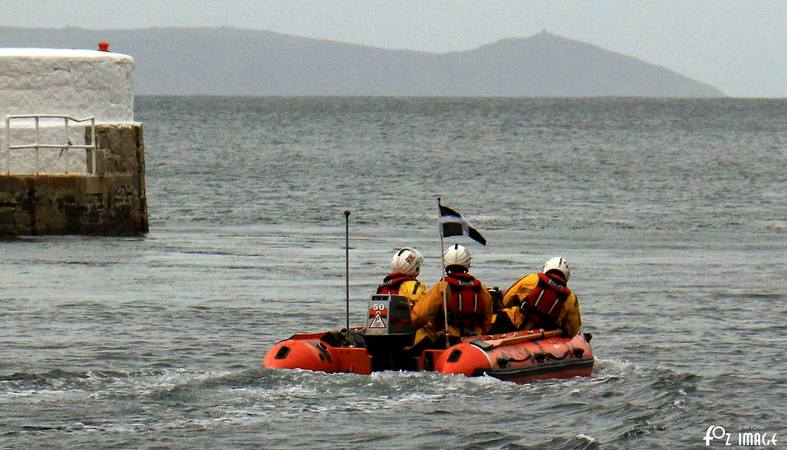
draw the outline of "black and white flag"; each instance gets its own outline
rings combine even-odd
[[[486,240],[470,222],[464,218],[456,211],[439,203],[440,213],[439,221],[443,237],[462,235],[466,236],[486,246]]]

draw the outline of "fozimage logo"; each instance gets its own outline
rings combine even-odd
[[[763,431],[761,427],[755,426],[748,427],[748,430],[732,433],[726,431],[724,427],[715,425],[710,425],[706,431],[704,439],[706,447],[711,445],[728,446],[776,446],[778,443],[776,432],[770,433]]]

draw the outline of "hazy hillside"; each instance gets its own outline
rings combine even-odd
[[[588,44],[545,33],[521,39],[506,39],[468,51],[437,54],[413,51],[391,50],[257,31],[228,28],[158,28],[134,30],[35,29],[0,27],[0,47],[96,48],[96,43],[105,40],[111,42],[111,50],[133,56],[137,62],[136,80],[137,94],[293,95],[486,96],[635,96],[658,97],[717,97],[725,95],[712,86],[689,79],[670,70]]]

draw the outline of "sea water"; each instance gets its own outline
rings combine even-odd
[[[131,238],[66,236],[27,237],[0,241],[0,446],[4,447],[505,448],[690,448],[706,446],[705,433],[762,431],[787,440],[785,427],[787,344],[787,100],[519,99],[143,97],[136,100],[136,119],[144,123],[150,234]],[[537,271],[548,257],[560,255],[572,262],[571,287],[579,294],[584,330],[592,333],[596,360],[593,377],[516,384],[485,377],[471,379],[427,373],[382,372],[368,376],[261,369],[260,361],[270,345],[295,333],[342,328],[345,322],[345,209],[349,215],[351,323],[362,324],[367,298],[389,270],[390,255],[401,246],[416,246],[426,257],[421,279],[430,286],[440,278],[437,199],[467,216],[488,239],[487,247],[459,238],[446,239],[467,245],[473,257],[471,271],[490,287],[506,288],[523,274]]]

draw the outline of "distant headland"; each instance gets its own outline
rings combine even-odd
[[[129,30],[43,29],[0,27],[0,42],[9,47],[79,48],[93,49],[98,41],[110,41],[112,51],[132,55],[136,62],[136,93],[144,95],[375,96],[582,97],[613,96],[636,97],[723,97],[724,93],[714,87],[679,74],[669,69],[589,44],[544,32],[525,38],[504,39],[467,51],[436,53],[406,50],[394,50],[252,30],[229,28],[156,28]]]

